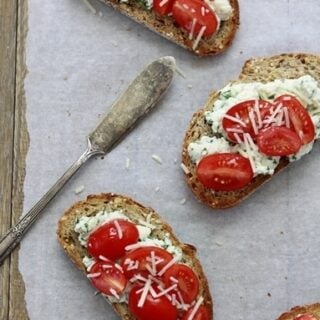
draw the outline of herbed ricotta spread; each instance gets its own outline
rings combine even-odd
[[[296,154],[288,157],[289,161],[299,160],[304,155],[311,151],[315,140],[320,137],[320,89],[316,80],[308,74],[296,79],[280,79],[267,83],[256,82],[246,83],[233,83],[229,84],[220,91],[218,99],[214,103],[212,111],[208,111],[204,114],[206,121],[211,127],[214,137],[203,136],[198,140],[189,144],[188,149],[189,156],[194,163],[198,163],[202,157],[211,154],[227,152],[234,153],[238,153],[247,158],[251,159],[252,168],[255,176],[261,174],[268,175],[272,175],[280,160],[280,157],[269,157],[259,152],[256,144],[244,143],[235,144],[226,139],[226,134],[223,129],[222,124],[223,115],[233,106],[243,101],[255,99],[262,99],[271,102],[277,97],[284,94],[290,94],[297,97],[308,111],[314,124],[316,133],[313,141],[308,144],[302,146]]]

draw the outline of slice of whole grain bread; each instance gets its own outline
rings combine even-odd
[[[60,219],[58,223],[57,234],[59,242],[69,257],[82,272],[86,273],[86,269],[82,261],[83,257],[88,255],[86,248],[80,245],[78,238],[78,234],[74,231],[76,220],[82,216],[91,216],[95,215],[100,211],[106,210],[108,211],[123,210],[123,212],[132,222],[139,223],[139,220],[145,221],[149,215],[149,222],[155,226],[151,235],[156,238],[161,239],[165,237],[169,237],[173,245],[182,248],[183,257],[181,262],[189,265],[198,276],[200,287],[200,294],[204,299],[203,305],[208,309],[210,320],[213,318],[212,311],[212,300],[209,289],[207,280],[196,254],[196,249],[191,245],[182,243],[174,234],[171,227],[152,209],[144,206],[135,201],[131,198],[111,193],[104,193],[99,195],[89,195],[86,200],[75,203],[72,207],[68,209]],[[122,319],[127,320],[131,320],[135,319],[128,309],[126,303],[112,303],[112,306]]]
[[[183,144],[182,157],[182,162],[187,169],[185,174],[187,182],[197,199],[213,208],[226,208],[234,206],[246,198],[260,186],[264,183],[272,178],[272,176],[266,175],[259,175],[254,178],[250,184],[243,188],[238,190],[229,192],[221,191],[214,191],[203,186],[198,180],[196,174],[196,166],[189,157],[187,149],[189,144],[197,140],[204,135],[213,136],[211,126],[205,123],[204,112],[212,109],[214,102],[219,97],[219,92],[212,92],[204,107],[193,115],[185,136]],[[248,60],[244,65],[239,77],[235,82],[249,82],[258,81],[264,83],[272,81],[276,79],[288,79],[297,78],[304,75],[310,75],[320,82],[320,56],[307,54],[282,54],[276,56],[264,58],[260,58]],[[290,163],[283,157],[275,171],[276,174]]]
[[[200,56],[215,55],[221,53],[229,47],[233,40],[237,29],[239,25],[239,7],[238,0],[230,0],[230,3],[233,9],[233,16],[228,20],[222,22],[220,28],[217,33],[210,38],[201,40],[196,50],[192,50],[193,41],[189,39],[188,34],[175,24],[171,16],[160,17],[152,10],[147,10],[142,8],[133,1],[126,3],[122,3],[118,0],[99,0],[119,11],[130,18],[178,45],[195,53]]]
[[[301,306],[297,306],[293,308],[289,311],[282,314],[277,320],[294,320],[297,316],[306,314],[310,315],[314,317],[318,320],[320,320],[320,303],[317,303],[308,305]]]

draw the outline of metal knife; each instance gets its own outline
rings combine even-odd
[[[95,155],[103,155],[110,151],[113,146],[135,125],[138,120],[154,107],[156,103],[161,97],[169,86],[173,77],[175,70],[175,58],[167,56],[154,61],[145,68],[133,81],[117,100],[113,104],[110,110],[98,125],[89,135],[87,149],[79,158],[61,177],[51,188],[33,207],[30,211],[23,216],[15,226],[10,229],[0,240],[0,265],[4,260],[19,243],[23,236],[40,215],[42,211],[77,170],[90,158]]]

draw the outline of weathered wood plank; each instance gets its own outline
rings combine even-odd
[[[27,23],[28,17],[27,6],[28,2],[24,0],[18,0],[17,30],[16,61],[15,109],[14,121],[15,125],[14,127],[13,172],[12,203],[12,224],[16,224],[22,213],[23,205],[23,184],[25,176],[25,163],[29,142],[25,113],[26,109],[26,105],[24,87],[24,79],[26,74],[25,55],[25,41],[27,33]],[[9,320],[27,320],[28,318],[24,297],[25,290],[23,280],[18,269],[18,249],[11,254],[10,275],[10,288],[9,311]]]
[[[13,170],[13,148],[14,126],[15,81],[15,64],[16,42],[17,4],[16,0],[9,1],[5,0],[0,0],[0,92],[0,139],[1,143],[0,160],[0,233],[3,234],[11,225],[12,178]],[[7,259],[0,268],[0,295],[2,295],[0,302],[0,319],[7,319],[9,315],[9,283],[10,279],[9,272],[10,259]]]

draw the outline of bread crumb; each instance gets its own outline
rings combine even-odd
[[[157,186],[155,189],[156,192],[159,192],[160,190],[159,186],[158,188]]]
[[[183,205],[186,203],[186,198],[184,198],[180,200],[180,204]]]
[[[82,0],[83,2],[94,15],[95,13],[96,15],[97,11],[94,7],[89,1],[90,0]]]
[[[82,184],[81,186],[79,186],[74,190],[75,194],[79,194],[83,192],[85,188]]]
[[[127,157],[126,159],[126,163],[125,166],[126,170],[129,170],[130,164],[130,158]]]
[[[112,40],[111,43],[114,47],[118,47],[118,42],[114,40]]]
[[[220,241],[215,241],[215,244],[220,247],[224,246],[222,245],[224,244]]]
[[[153,154],[152,157],[153,160],[160,164],[162,164],[163,163],[161,158],[157,155]]]
[[[187,87],[188,89],[192,89],[193,87],[190,83]]]

